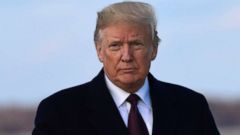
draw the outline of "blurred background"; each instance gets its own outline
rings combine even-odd
[[[30,135],[33,127],[33,123],[37,106],[42,99],[62,89],[83,83],[92,79],[100,70],[102,66],[98,60],[95,51],[93,39],[93,35],[96,19],[96,13],[106,6],[120,0],[90,0],[86,1],[72,0],[43,0],[39,1],[29,0],[0,0],[0,135]],[[217,124],[222,135],[240,135],[240,43],[239,39],[240,31],[240,0],[203,0],[199,1],[187,0],[141,0],[153,5],[157,14],[159,35],[162,40],[159,47],[158,57],[152,62],[151,72],[160,80],[185,86],[205,95],[208,100]]]

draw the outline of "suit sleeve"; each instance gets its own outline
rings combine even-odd
[[[56,106],[53,101],[51,101],[44,99],[40,104],[37,110],[37,111],[34,123],[35,125],[34,129],[33,130],[32,135],[61,135],[63,134],[61,126],[61,119],[58,113],[60,111],[58,111]]]
[[[220,134],[215,123],[213,116],[209,108],[209,106],[205,97],[203,95],[202,98],[203,96],[202,100],[203,98],[202,103],[202,107],[203,107],[202,109],[203,123],[202,123],[204,135],[220,135]]]

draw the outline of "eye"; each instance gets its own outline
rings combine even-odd
[[[111,43],[109,46],[110,50],[116,51],[120,49],[121,45],[120,43]]]
[[[135,49],[140,49],[145,45],[143,43],[138,41],[133,41],[135,42],[131,42],[131,46]]]

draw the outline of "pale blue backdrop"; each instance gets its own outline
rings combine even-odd
[[[15,104],[13,103],[32,105],[38,104],[41,99],[59,90],[86,82],[90,80],[98,73],[102,66],[98,60],[95,51],[93,40],[93,35],[96,17],[96,12],[100,10],[105,6],[119,0],[90,0],[86,1],[74,0],[0,0],[0,104]],[[145,0],[154,6],[157,14],[159,35],[162,39],[159,49],[158,56],[152,64],[151,72],[160,80],[183,85],[202,93],[209,99],[234,100],[240,99],[240,0]]]

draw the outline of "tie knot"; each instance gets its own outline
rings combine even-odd
[[[133,94],[129,95],[129,96],[126,101],[130,103],[132,105],[137,105],[137,104],[139,100],[140,99],[138,95],[134,94]]]

